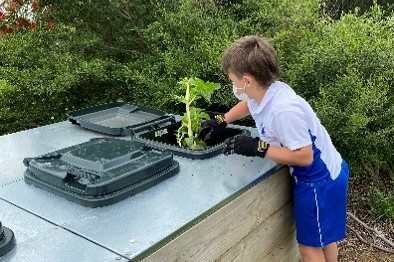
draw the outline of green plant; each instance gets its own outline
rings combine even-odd
[[[372,210],[373,216],[374,214],[375,219],[380,220],[394,221],[394,197],[390,195],[386,195],[383,193],[377,190],[375,190],[372,194],[372,195],[370,199],[370,203]]]
[[[181,126],[178,130],[176,135],[178,144],[180,146],[185,146],[193,150],[201,147],[205,148],[206,146],[204,142],[200,140],[196,137],[198,131],[201,125],[201,121],[205,119],[209,119],[209,115],[199,108],[195,107],[196,101],[200,98],[204,98],[208,102],[210,101],[213,91],[217,90],[221,86],[218,84],[209,82],[205,82],[200,79],[193,77],[195,78],[184,78],[179,82],[181,89],[185,91],[185,96],[177,96],[178,101],[185,104],[185,112],[182,118],[181,122]]]

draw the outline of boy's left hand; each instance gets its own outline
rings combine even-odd
[[[269,147],[269,144],[263,141],[261,141],[258,137],[254,138],[247,136],[237,136],[239,137],[234,137],[226,141],[226,147],[224,151],[225,156],[226,155],[233,154],[237,154],[251,157],[258,156],[264,158],[267,151]]]
[[[215,119],[211,119],[203,122],[200,129],[198,133],[198,139],[200,139],[204,141],[205,142],[209,142],[210,140],[215,138],[227,125],[227,124],[224,119],[224,115],[217,115],[216,114]]]

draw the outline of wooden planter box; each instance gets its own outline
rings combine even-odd
[[[146,262],[167,261],[188,261],[192,262],[201,261],[207,262],[212,261],[266,262],[300,261],[300,256],[295,236],[295,229],[292,211],[292,203],[291,178],[286,167],[282,167],[275,173],[269,176],[222,207],[206,216],[197,223],[176,236],[170,241],[140,261]]]

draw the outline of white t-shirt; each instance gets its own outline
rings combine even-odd
[[[314,156],[313,163],[308,167],[290,166],[291,173],[298,178],[308,181],[317,181],[324,178],[328,175],[334,180],[339,175],[341,168],[342,158],[335,148],[326,130],[321,124],[315,113],[311,107],[304,99],[297,95],[291,87],[281,81],[275,81],[268,89],[261,104],[254,100],[248,100],[248,107],[255,122],[261,140],[265,141],[274,146],[283,146],[288,148],[292,151],[306,146],[312,145]]]

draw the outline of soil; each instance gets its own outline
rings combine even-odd
[[[345,240],[339,243],[339,261],[375,262],[394,262],[394,254],[380,250],[372,245],[374,244],[382,247],[394,251],[392,247],[391,247],[369,230],[362,226],[350,217],[348,217],[347,226],[348,224],[348,234]],[[371,184],[374,184],[381,192],[390,193],[394,192],[394,183],[388,179],[380,179],[380,181],[362,178],[351,178],[349,181],[349,197],[348,210],[358,218],[370,227],[375,229],[382,233],[389,241],[394,242],[394,221],[377,221],[373,216],[368,201],[366,201]],[[364,243],[357,237],[356,233],[349,228],[349,226],[355,229],[362,238],[364,238],[369,244]]]
[[[394,255],[384,251],[382,251],[370,245],[362,243],[357,237],[353,231],[348,230],[348,234],[346,239],[339,243],[339,257],[338,261],[343,262],[347,261],[351,262],[355,261],[360,262],[394,262]],[[387,247],[385,245],[372,236],[367,237],[363,236],[371,243],[375,243],[383,247]],[[366,230],[359,226],[352,221],[347,222],[358,230],[357,231],[362,232]],[[385,231],[379,228],[379,226],[376,226],[377,229],[383,232]],[[390,239],[387,234],[385,234],[386,238]],[[392,231],[390,236],[393,236],[393,232]],[[366,235],[365,233],[361,233],[362,235]],[[391,237],[391,242],[394,239]]]

